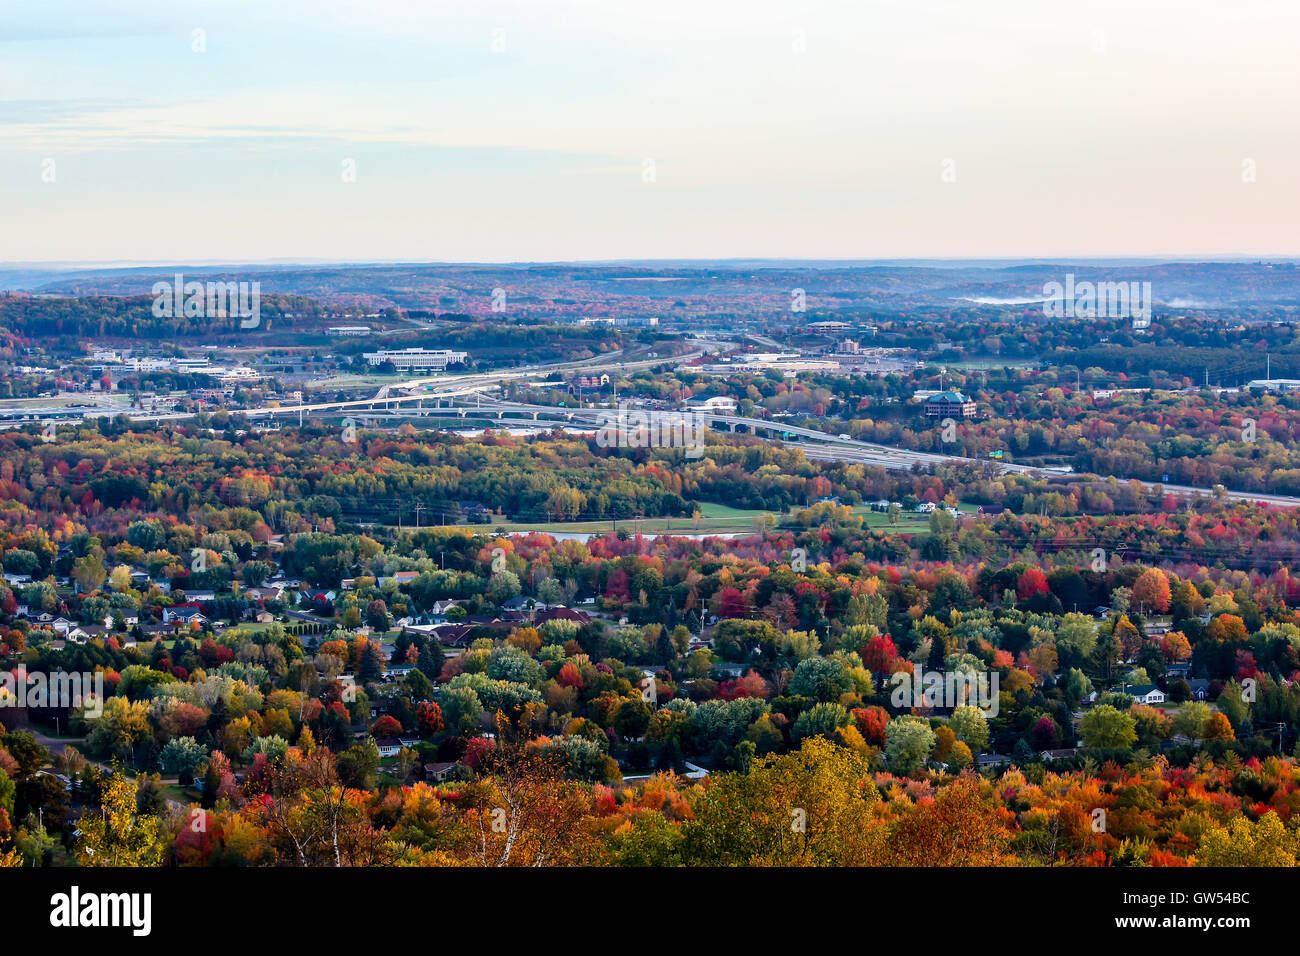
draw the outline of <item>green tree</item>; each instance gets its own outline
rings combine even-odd
[[[952,730],[958,740],[966,743],[973,753],[977,753],[985,749],[988,743],[989,733],[987,717],[982,710],[973,706],[963,706],[955,709],[948,721],[948,725]]]
[[[891,767],[898,773],[907,774],[918,768],[934,748],[938,739],[925,719],[909,715],[903,715],[889,721],[886,727],[886,755]]]
[[[799,715],[792,730],[792,736],[797,740],[818,735],[831,738],[837,730],[850,724],[851,718],[847,709],[837,703],[822,702],[804,710]]]
[[[1090,710],[1080,722],[1080,730],[1084,746],[1088,748],[1107,749],[1126,749],[1131,747],[1137,740],[1136,723],[1133,717],[1109,705],[1099,705]]]

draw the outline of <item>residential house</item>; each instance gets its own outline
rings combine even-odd
[[[440,783],[456,778],[459,774],[462,766],[459,762],[437,762],[425,764],[423,769],[426,781]]]
[[[197,622],[201,626],[209,621],[197,605],[189,604],[177,605],[163,609],[163,624],[176,623],[189,625]]]
[[[555,606],[537,615],[534,624],[540,626],[552,620],[567,620],[574,621],[581,626],[591,623],[591,618],[586,612],[561,606]]]
[[[1125,688],[1124,693],[1134,698],[1137,703],[1148,705],[1166,702],[1166,694],[1154,685],[1140,685],[1138,686]]]

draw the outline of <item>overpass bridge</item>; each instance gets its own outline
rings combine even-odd
[[[508,372],[413,381],[387,386],[371,397],[283,406],[266,406],[234,412],[251,420],[297,415],[301,424],[308,417],[355,413],[359,419],[406,417],[494,421],[504,426],[531,427],[550,424],[597,427],[608,422],[617,409],[555,407],[503,401],[483,395],[506,382],[552,372],[544,366],[534,371]],[[1055,477],[1040,467],[924,452],[886,446],[774,421],[693,409],[689,411],[714,428],[721,425],[734,432],[739,428],[786,442],[813,459],[872,465],[896,471],[945,464],[978,463],[997,474],[1016,473]],[[193,418],[197,413],[175,412],[131,415],[126,409],[64,409],[34,422],[44,425],[75,418],[79,412],[83,420],[126,414],[132,422],[162,422]],[[1225,490],[1224,498],[1289,507],[1300,507],[1300,497]],[[1209,489],[1131,479],[1117,479],[1121,481],[1137,480],[1147,491],[1163,491],[1183,498],[1213,495]],[[33,424],[32,412],[54,412],[53,408],[27,409],[0,423],[0,429]],[[473,406],[462,401],[470,396],[476,398]],[[629,412],[658,410],[630,408]],[[670,416],[680,413],[663,411]]]

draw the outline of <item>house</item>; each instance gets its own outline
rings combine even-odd
[[[376,743],[379,755],[383,759],[390,758],[398,756],[402,748],[401,742],[394,738],[380,738]]]
[[[176,622],[188,625],[196,622],[201,625],[209,621],[198,606],[193,604],[183,604],[163,609],[163,624]]]
[[[390,576],[381,579],[381,584],[386,584],[390,581],[400,586],[412,583],[419,577],[420,572],[411,570],[397,571]]]
[[[1209,688],[1210,682],[1206,679],[1196,679],[1187,681],[1193,700],[1200,702],[1206,701],[1209,696]]]
[[[588,625],[591,621],[590,615],[583,611],[560,606],[556,606],[538,614],[535,620],[535,625],[540,626],[552,620],[568,620],[576,622],[581,626]]]
[[[1133,687],[1126,687],[1124,693],[1134,698],[1137,703],[1149,705],[1159,703],[1163,703],[1167,700],[1164,692],[1154,685],[1140,685]]]
[[[430,782],[445,782],[458,776],[462,765],[458,762],[438,762],[425,764],[423,769],[426,780]]]
[[[435,602],[429,609],[429,615],[436,619],[444,620],[448,612],[453,608],[459,606],[459,601],[452,599],[448,599]]]
[[[245,598],[251,601],[277,600],[282,597],[284,590],[283,586],[276,584],[267,584],[254,588],[247,588],[242,593]]]
[[[608,374],[601,373],[599,374],[581,375],[569,380],[566,389],[570,395],[583,391],[598,390],[609,386],[610,382]]]
[[[977,404],[958,391],[944,391],[932,396],[924,401],[923,406],[925,418],[975,418],[977,410]]]
[[[977,510],[977,514],[983,515],[994,516],[1000,515],[1007,511],[1006,507],[1001,505],[980,505]]]
[[[477,501],[459,501],[458,506],[465,519],[469,523],[490,523],[492,514],[489,508]]]
[[[444,624],[432,626],[428,630],[440,644],[449,647],[464,647],[468,646],[470,635],[474,628],[467,624]]]
[[[1060,749],[1046,750],[1040,753],[1042,758],[1045,762],[1050,762],[1057,759],[1064,759],[1079,755],[1083,752],[1083,748],[1064,748]]]
[[[520,595],[507,601],[501,605],[502,609],[506,611],[544,611],[549,607],[543,602],[541,602],[534,598]]]

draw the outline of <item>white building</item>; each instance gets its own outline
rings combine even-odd
[[[468,352],[441,349],[429,350],[422,348],[409,348],[401,350],[389,350],[367,353],[363,353],[363,357],[372,365],[377,366],[389,361],[396,369],[417,370],[445,369],[448,365],[468,362]]]
[[[734,414],[737,410],[737,401],[734,397],[718,395],[702,399],[692,398],[686,402],[687,408],[691,410],[698,410],[730,415]]]
[[[1137,703],[1148,705],[1166,702],[1166,695],[1154,685],[1142,685],[1126,688],[1125,693],[1133,697]]]
[[[219,376],[222,380],[229,381],[247,381],[256,380],[261,377],[256,371],[249,367],[245,366],[240,366],[223,371]]]

